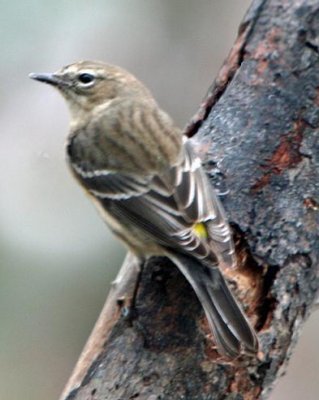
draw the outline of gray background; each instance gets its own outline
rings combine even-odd
[[[0,152],[0,398],[6,400],[45,400],[56,399],[72,369],[107,295],[109,283],[114,277],[124,255],[124,249],[110,234],[81,190],[71,177],[65,165],[63,144],[68,127],[68,112],[63,100],[56,92],[27,78],[29,72],[54,71],[61,66],[80,59],[98,59],[121,65],[134,73],[149,86],[162,106],[182,127],[194,113],[233,43],[238,25],[251,1],[245,0],[202,1],[188,0],[70,0],[66,1],[30,0],[26,2],[14,0],[8,2],[1,1],[0,29],[1,47],[0,111],[1,117]],[[287,376],[281,380],[272,396],[272,400],[315,399],[319,386],[319,354],[316,337],[318,330],[318,315],[314,314],[307,324],[292,360]]]

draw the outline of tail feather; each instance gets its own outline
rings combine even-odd
[[[231,358],[235,358],[242,353],[251,354],[255,354],[258,349],[258,340],[256,334],[242,310],[229,289],[225,280],[217,267],[208,267],[192,257],[179,254],[171,254],[170,257],[185,276],[195,291],[204,309],[219,352]]]

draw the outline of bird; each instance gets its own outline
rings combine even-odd
[[[133,75],[120,67],[97,61],[80,61],[64,67],[53,73],[31,73],[30,78],[49,84],[58,89],[65,99],[70,111],[70,131],[66,141],[66,156],[71,172],[92,200],[104,220],[111,229],[127,246],[141,262],[152,256],[166,256],[177,266],[193,288],[204,310],[218,353],[232,360],[242,355],[255,356],[258,350],[258,336],[229,287],[223,274],[223,269],[236,267],[236,258],[231,230],[223,207],[205,172],[192,140],[186,137],[168,114],[160,108],[150,91]]]

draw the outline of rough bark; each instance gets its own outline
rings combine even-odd
[[[207,169],[215,185],[228,189],[228,194],[222,198],[234,231],[239,268],[228,275],[230,283],[257,329],[261,346],[257,359],[245,358],[231,362],[220,358],[215,350],[204,314],[193,291],[178,270],[165,259],[150,259],[139,276],[128,259],[123,267],[122,274],[114,285],[101,316],[61,398],[65,399],[126,400],[187,399],[191,400],[228,399],[265,399],[277,378],[283,373],[304,322],[309,315],[318,290],[319,221],[319,4],[317,0],[298,0],[286,2],[279,0],[254,1],[240,28],[238,37],[231,52],[198,112],[185,131],[197,141]],[[134,292],[136,296],[134,314],[126,315],[126,305]]]

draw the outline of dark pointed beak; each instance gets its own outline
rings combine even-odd
[[[32,79],[49,84],[54,86],[58,86],[62,84],[62,83],[61,79],[57,77],[54,73],[30,73],[29,76]]]

